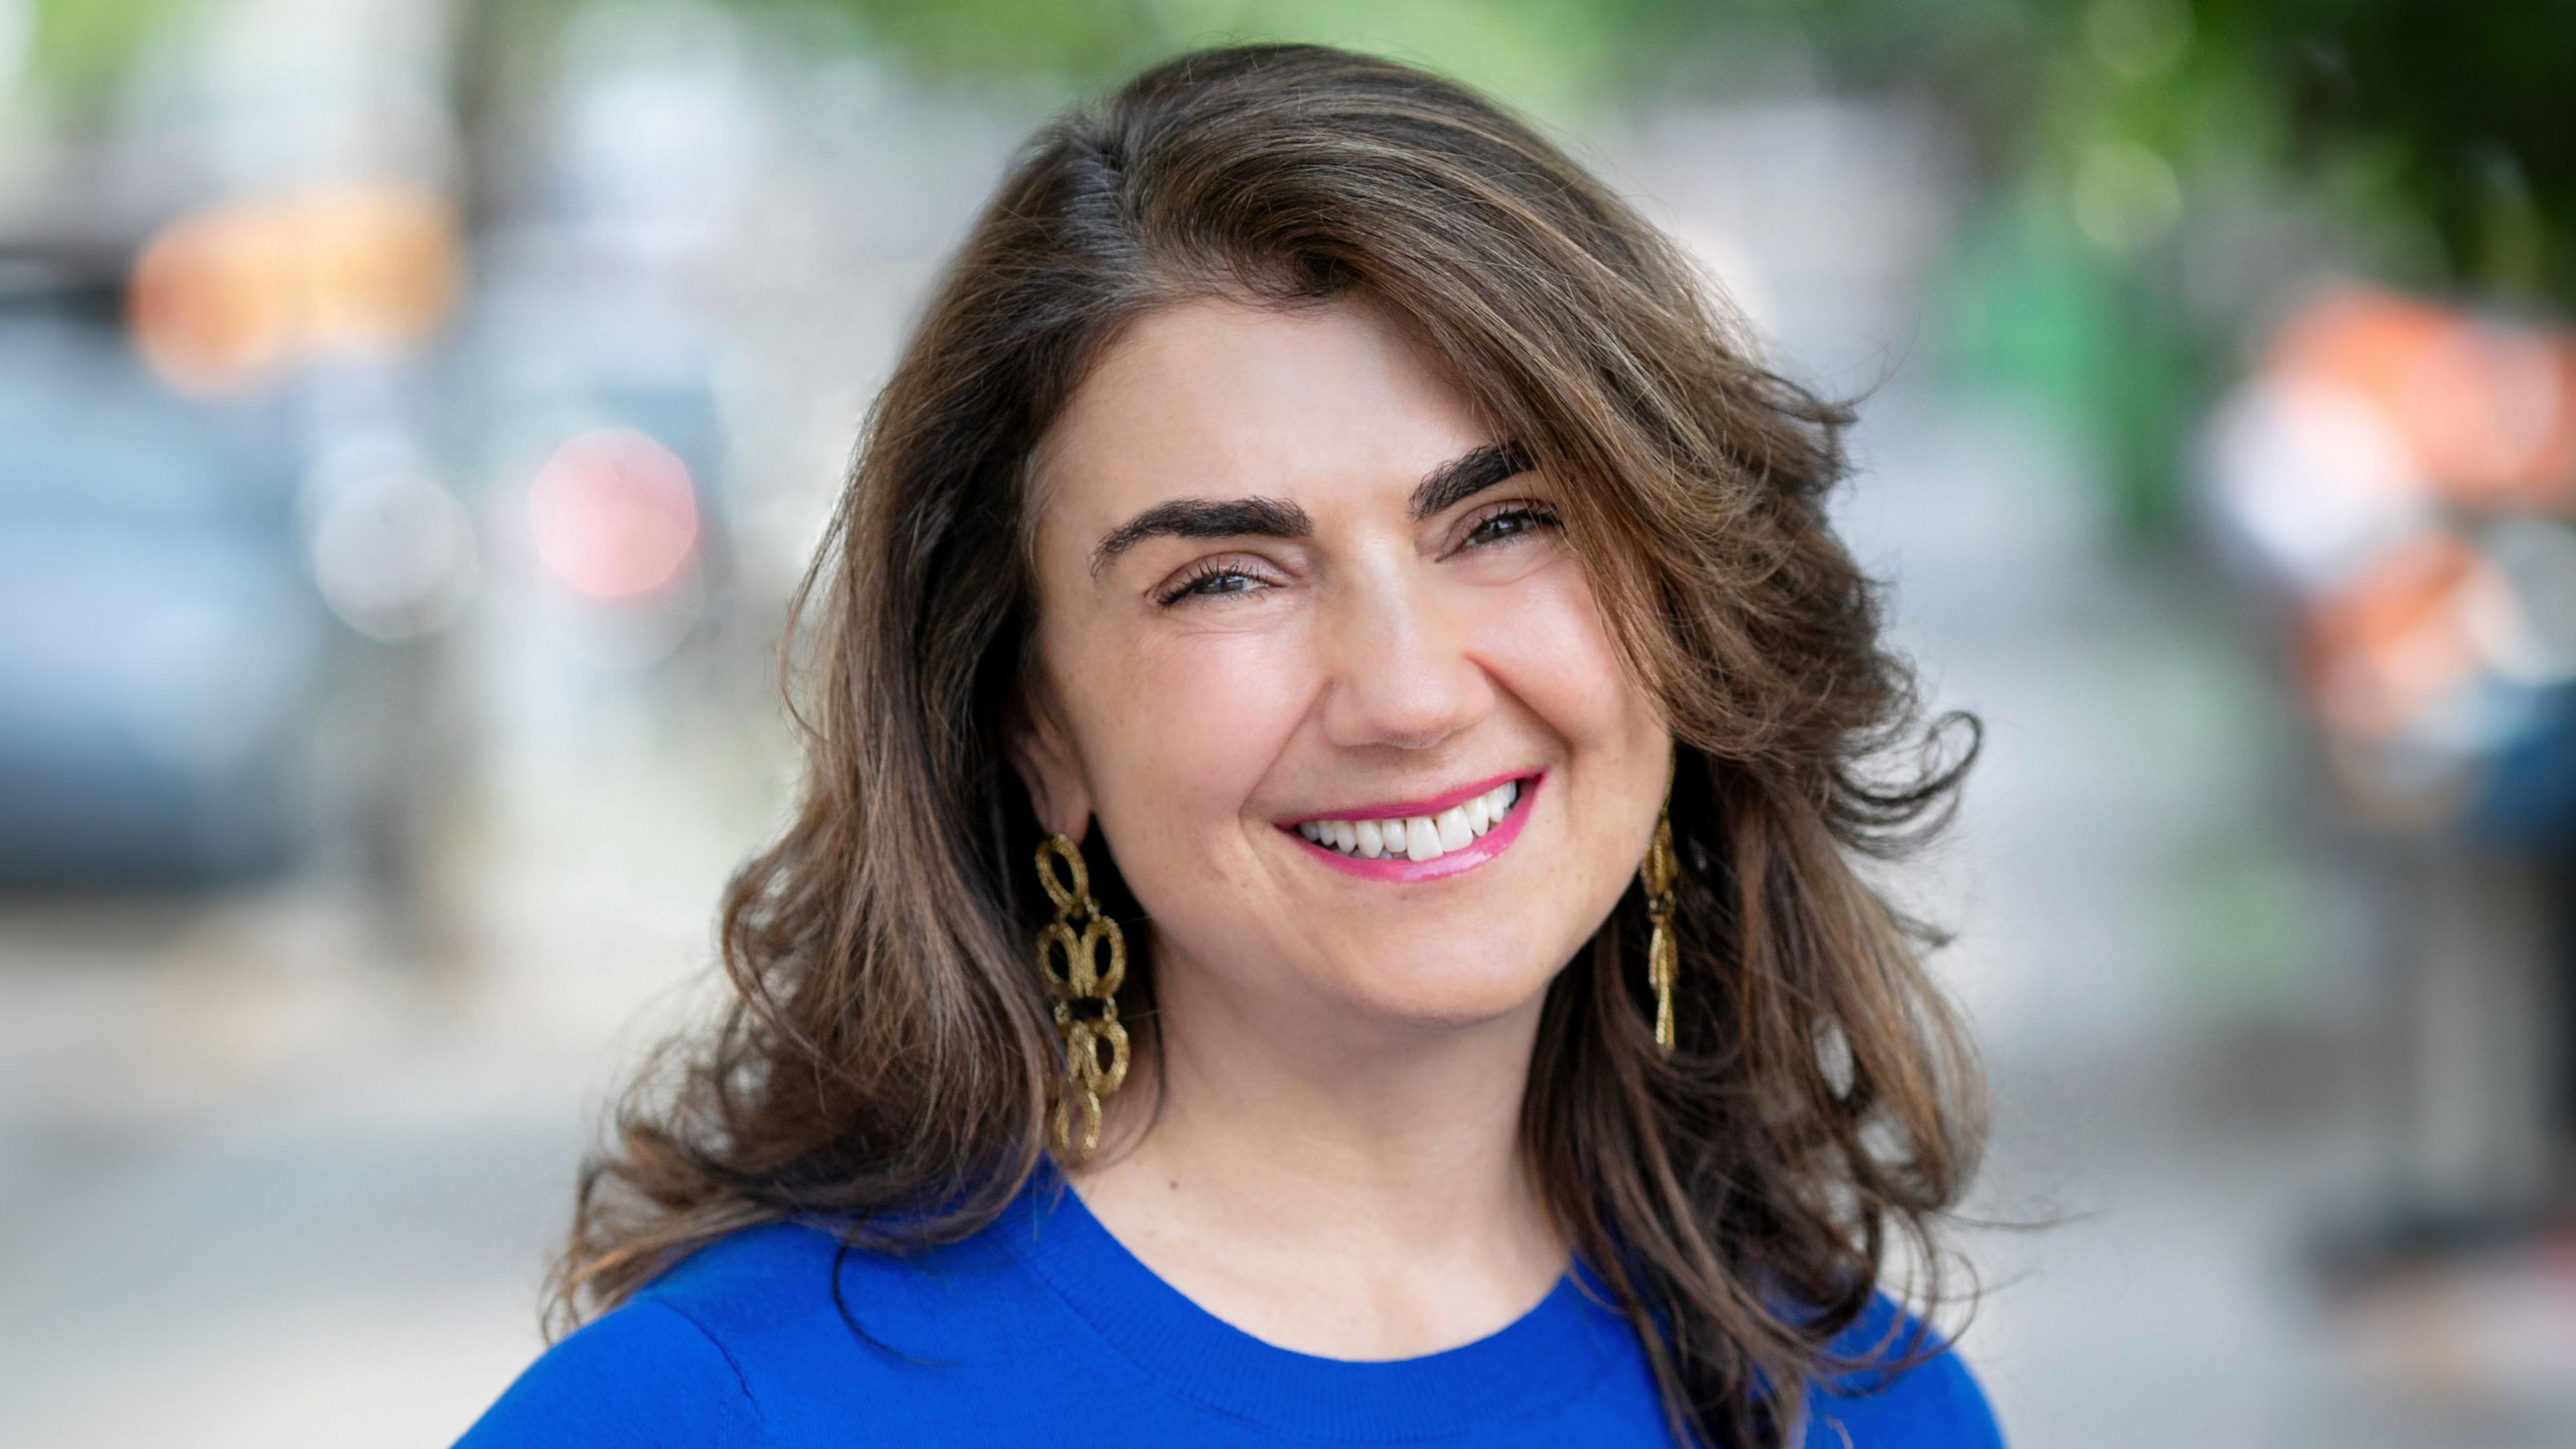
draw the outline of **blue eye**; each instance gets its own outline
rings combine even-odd
[[[1157,595],[1157,604],[1167,607],[1191,597],[1209,597],[1247,592],[1260,585],[1260,581],[1232,565],[1216,564],[1200,569],[1194,570]]]

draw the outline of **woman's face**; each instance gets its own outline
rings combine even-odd
[[[1119,869],[1150,917],[1167,1001],[1214,997],[1253,1022],[1327,1013],[1425,1025],[1479,1023],[1528,1007],[1616,904],[1644,853],[1665,787],[1670,740],[1650,700],[1618,663],[1583,568],[1555,525],[1559,480],[1523,468],[1431,361],[1377,310],[1354,301],[1287,313],[1210,299],[1161,309],[1127,331],[1086,380],[1035,459],[1042,707],[1020,758],[1047,827],[1077,834],[1095,817]]]

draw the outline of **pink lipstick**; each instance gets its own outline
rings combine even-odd
[[[1329,866],[1363,879],[1393,882],[1423,882],[1447,878],[1475,868],[1500,855],[1517,841],[1546,772],[1530,775],[1507,774],[1422,799],[1377,803],[1283,821],[1279,826],[1296,844]],[[1305,837],[1299,827],[1331,824],[1347,829],[1362,821],[1369,830],[1387,823],[1434,821],[1483,797],[1490,797],[1504,784],[1517,790],[1506,811],[1481,834],[1428,860],[1416,860],[1397,847],[1375,858],[1346,853]]]

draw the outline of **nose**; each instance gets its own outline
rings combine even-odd
[[[1494,684],[1469,647],[1472,623],[1422,569],[1400,564],[1383,575],[1339,590],[1325,622],[1328,681],[1322,708],[1322,727],[1329,743],[1348,748],[1388,747],[1412,750],[1433,748],[1464,730],[1494,709]]]

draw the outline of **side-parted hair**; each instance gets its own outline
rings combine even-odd
[[[1855,867],[1901,853],[1947,819],[1977,738],[1944,752],[1949,718],[1925,726],[1907,668],[1883,648],[1877,592],[1827,526],[1849,412],[1777,377],[1668,241],[1564,154],[1489,101],[1450,81],[1385,60],[1312,46],[1243,46],[1179,56],[1039,133],[954,257],[869,420],[851,480],[795,610],[797,712],[810,758],[794,823],[732,881],[723,907],[722,960],[736,992],[712,1030],[669,1042],[623,1104],[612,1145],[585,1164],[571,1239],[555,1269],[554,1327],[613,1306],[687,1253],[736,1228],[790,1217],[829,1223],[856,1249],[908,1253],[987,1225],[1037,1168],[1067,1073],[1030,943],[1046,912],[1030,867],[1040,829],[1008,755],[1035,677],[1028,460],[1102,351],[1151,310],[1215,295],[1288,309],[1361,296],[1399,320],[1510,443],[1558,482],[1562,515],[1626,664],[1661,703],[1679,745],[1670,814],[1681,868],[1676,1050],[1652,1044],[1642,901],[1633,890],[1547,991],[1521,1123],[1524,1151],[1548,1211],[1640,1332],[1678,1442],[1789,1443],[1806,1386],[1908,1246],[1905,1297],[1944,1302],[1941,1229],[1972,1173],[1983,1131],[1983,1090],[1962,1030],[1919,962],[1935,938],[1882,900]],[[1151,1032],[1151,950],[1136,952],[1128,1014]],[[1134,899],[1096,854],[1100,898],[1134,923]]]

